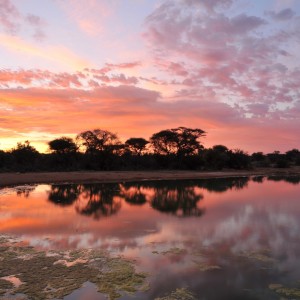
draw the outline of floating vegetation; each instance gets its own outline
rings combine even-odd
[[[10,282],[10,281],[0,278],[0,296],[3,296],[5,294],[14,287],[13,283]]]
[[[279,295],[285,297],[286,297],[289,299],[300,299],[300,287],[287,287],[281,284],[270,284],[269,287],[269,289],[275,292]]]
[[[216,265],[209,263],[211,262],[203,261],[197,261],[193,260],[193,261],[197,266],[198,269],[203,272],[208,271],[216,270],[220,270],[222,268],[218,265]]]
[[[130,293],[145,290],[147,284],[145,283],[146,274],[136,272],[133,263],[122,258],[113,258],[103,251],[91,250],[75,251],[57,252],[51,251],[48,255],[46,252],[38,251],[31,247],[19,246],[8,244],[6,239],[2,239],[0,246],[0,279],[17,273],[17,278],[23,283],[18,286],[16,286],[7,280],[1,279],[0,284],[0,294],[14,295],[18,293],[25,294],[31,299],[51,299],[56,298],[60,299],[78,289],[87,281],[94,283],[100,292],[108,295],[109,299],[117,299],[125,292]]]
[[[165,251],[161,252],[161,254],[166,255],[180,255],[186,252],[186,251],[187,250],[176,247],[172,247],[174,248],[171,248]]]
[[[196,300],[192,292],[185,288],[179,288],[172,292],[168,295],[160,298],[155,298],[155,300]]]
[[[251,260],[255,260],[255,261],[267,264],[274,264],[277,262],[276,259],[272,258],[271,255],[270,250],[262,250],[260,251],[256,251],[244,252],[239,256],[247,258]]]

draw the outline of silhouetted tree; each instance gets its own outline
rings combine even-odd
[[[250,162],[250,158],[248,154],[242,150],[240,149],[236,149],[234,150],[229,152],[229,160],[228,165],[230,168],[239,169],[246,169],[250,167],[251,166]]]
[[[50,150],[55,153],[60,154],[65,154],[74,153],[77,151],[77,147],[73,139],[66,137],[62,137],[53,140],[48,143]]]
[[[203,154],[206,165],[208,169],[216,169],[220,170],[226,167],[228,167],[229,157],[229,151],[227,147],[222,145],[216,145],[209,149],[205,150]]]
[[[215,151],[217,151],[221,153],[225,153],[228,152],[229,149],[225,146],[223,145],[215,145],[211,148]]]
[[[294,149],[287,151],[285,155],[286,155],[287,160],[294,163],[296,165],[300,165],[300,151],[297,149]]]
[[[252,154],[251,157],[254,161],[261,161],[265,160],[266,157],[265,156],[263,153],[264,152],[256,152]]]
[[[130,138],[125,142],[125,146],[129,148],[130,152],[134,154],[139,156],[141,155],[144,150],[145,152],[146,146],[149,142],[143,138]]]
[[[8,165],[8,153],[7,153],[4,151],[0,150],[0,169],[3,169],[7,167]]]
[[[159,154],[166,155],[174,154],[178,156],[182,156],[194,154],[197,154],[199,150],[203,148],[200,143],[199,138],[205,135],[204,131],[200,129],[194,129],[183,127],[177,127],[179,128],[170,129],[161,131],[152,135],[150,139],[152,145],[155,152]]]
[[[94,153],[98,151],[103,151],[112,152],[118,151],[121,147],[121,143],[117,135],[106,130],[96,129],[92,130],[90,130],[82,132],[76,138],[85,148],[86,153]]]
[[[150,139],[153,148],[155,153],[164,155],[168,155],[177,153],[178,149],[177,146],[178,142],[177,140],[178,138],[176,133],[171,131],[172,130],[163,130],[159,132],[152,135]]]
[[[29,141],[25,141],[24,143],[17,143],[17,147],[12,149],[10,152],[14,160],[14,161],[19,167],[21,171],[25,171],[34,169],[34,164],[35,166],[36,161],[40,154],[39,153],[33,146],[31,146]]]

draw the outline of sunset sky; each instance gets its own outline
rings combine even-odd
[[[147,139],[154,133],[163,129],[185,126],[205,130],[208,135],[202,140],[205,148],[217,144],[223,144],[232,149],[240,148],[251,153],[255,151],[272,152],[277,149],[283,152],[300,146],[300,0],[57,0],[0,0],[0,149],[8,149],[16,146],[17,142],[28,140],[40,151],[47,151],[47,141],[62,136],[74,137],[82,131],[97,128],[109,130],[118,134],[123,142],[130,137],[143,137]]]

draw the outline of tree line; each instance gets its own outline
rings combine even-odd
[[[240,149],[229,149],[223,145],[216,145],[210,148],[204,148],[200,139],[205,136],[206,132],[198,128],[179,127],[171,129],[162,130],[152,135],[149,140],[139,137],[129,138],[124,144],[120,140],[118,135],[107,130],[97,129],[84,131],[78,134],[75,139],[63,136],[48,142],[49,149],[48,153],[40,153],[27,141],[23,143],[18,143],[16,147],[6,151],[0,150],[0,168],[1,172],[10,171],[18,171],[22,172],[35,171],[64,171],[87,170],[148,170],[167,169],[200,170],[247,169],[254,167],[275,167],[282,168],[300,164],[300,153],[299,149],[293,149],[283,154],[278,151],[266,154],[257,152],[250,155]]]

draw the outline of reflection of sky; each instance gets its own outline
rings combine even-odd
[[[11,192],[1,196],[1,223],[0,228],[1,232],[26,236],[32,238],[51,237],[54,246],[58,240],[64,245],[75,247],[117,247],[129,249],[152,243],[166,245],[183,245],[191,240],[196,241],[206,246],[215,245],[242,238],[243,244],[233,244],[232,250],[241,250],[249,248],[250,246],[257,247],[267,244],[277,249],[287,240],[295,240],[299,231],[299,220],[300,206],[297,200],[298,185],[293,185],[282,182],[273,182],[267,181],[263,184],[251,182],[247,188],[240,190],[230,190],[223,193],[210,192],[199,187],[195,188],[195,194],[203,194],[203,198],[197,203],[198,207],[205,208],[205,213],[202,217],[181,218],[159,212],[151,208],[149,201],[155,198],[155,191],[150,187],[141,187],[140,192],[146,195],[147,202],[143,205],[135,205],[129,204],[120,196],[114,196],[114,201],[121,204],[120,210],[114,215],[107,217],[103,216],[98,220],[78,214],[74,208],[82,206],[86,203],[87,199],[80,195],[76,203],[69,206],[60,206],[46,200],[50,189],[48,185],[40,185],[26,198]],[[130,187],[127,191],[131,195],[135,187]],[[168,192],[173,198],[175,192]]]
[[[140,268],[152,273],[159,272],[158,277],[165,273],[176,274],[180,272],[188,272],[194,265],[191,255],[195,249],[205,249],[209,251],[212,261],[220,260],[218,252],[222,253],[238,255],[252,251],[270,250],[272,258],[278,259],[278,270],[284,271],[289,270],[289,276],[300,275],[298,271],[299,240],[300,220],[299,185],[282,182],[265,181],[261,183],[249,181],[247,187],[238,190],[234,188],[221,193],[207,190],[199,187],[195,188],[196,193],[204,196],[197,204],[200,208],[205,208],[205,213],[200,217],[179,217],[154,210],[149,203],[155,196],[155,191],[150,187],[140,187],[139,190],[146,194],[147,202],[143,205],[133,205],[128,203],[120,196],[115,196],[116,201],[121,201],[121,209],[114,215],[98,219],[78,214],[75,209],[76,203],[69,206],[59,206],[46,200],[51,186],[45,185],[40,185],[26,198],[22,196],[16,196],[13,191],[2,195],[0,201],[1,218],[0,227],[0,232],[20,236],[34,246],[50,248],[104,248],[115,254],[121,254],[127,257],[137,259]],[[185,250],[179,255],[166,255],[156,254],[176,247]],[[132,187],[127,190],[133,192]]]

